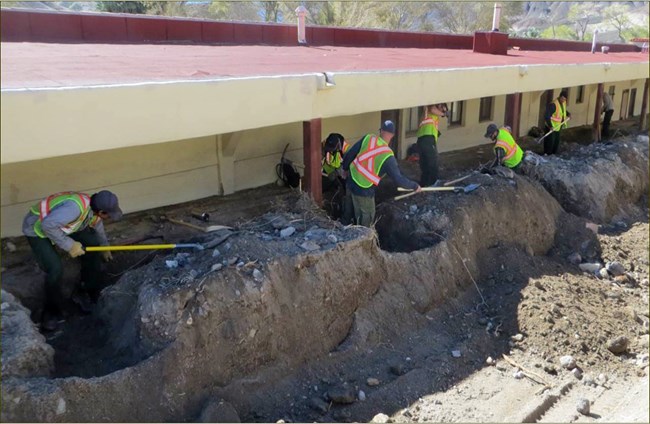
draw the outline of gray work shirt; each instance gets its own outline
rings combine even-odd
[[[63,250],[69,251],[75,241],[63,232],[61,228],[74,221],[80,216],[80,210],[78,204],[73,201],[65,201],[54,208],[42,221],[42,229],[44,234],[53,242]],[[30,211],[24,218],[22,231],[25,236],[32,237],[38,237],[34,230],[34,225],[39,217]],[[108,241],[104,229],[102,220],[100,219],[94,228],[100,240],[100,245],[104,246],[108,245]],[[94,212],[91,209],[87,222],[90,222]],[[78,231],[85,229],[88,225],[81,226]]]
[[[603,95],[603,110],[606,111],[614,110],[614,108],[612,100],[609,94],[610,93],[604,92]]]

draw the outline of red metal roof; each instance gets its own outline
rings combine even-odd
[[[625,52],[608,54],[570,51],[533,51],[511,50],[507,56],[474,53],[470,50],[399,48],[384,48],[325,46],[312,47],[266,46],[151,45],[99,44],[64,44],[5,42],[1,44],[1,87],[9,88],[65,87],[104,84],[117,84],[160,81],[191,80],[293,74],[315,72],[401,70],[443,68],[482,67],[525,64],[576,64],[608,62],[615,63],[642,63],[648,61],[648,53]]]

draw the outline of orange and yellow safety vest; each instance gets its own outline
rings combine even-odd
[[[71,192],[61,192],[49,196],[30,208],[31,213],[40,216],[34,225],[34,231],[39,238],[47,238],[42,229],[42,221],[59,205],[68,201],[72,201],[77,204],[80,210],[80,214],[78,218],[60,228],[67,235],[74,233],[86,225],[94,228],[101,219],[100,217],[91,213],[90,198],[87,194]]]
[[[363,188],[368,188],[373,185],[377,186],[381,180],[379,173],[384,162],[390,157],[395,155],[392,150],[382,138],[372,134],[368,134],[363,140],[360,150],[350,167],[350,175],[356,184]]]

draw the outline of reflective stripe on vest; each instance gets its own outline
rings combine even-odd
[[[562,105],[557,98],[554,102],[555,106],[555,111],[551,117],[551,123],[554,131],[558,131],[562,128],[566,128],[566,123],[560,126],[561,123],[566,120],[566,107]]]
[[[392,149],[380,138],[374,135],[369,134],[364,139],[358,155],[350,166],[350,174],[354,181],[362,188],[368,188],[373,185],[378,185],[381,179],[379,172],[385,160],[394,155]]]
[[[41,238],[47,238],[42,229],[42,222],[51,212],[55,208],[65,202],[72,201],[80,208],[80,214],[77,219],[65,225],[60,228],[63,233],[69,235],[79,230],[86,221],[90,214],[90,198],[87,194],[70,192],[64,192],[53,194],[32,207],[30,210],[33,214],[40,216],[34,225],[34,230],[37,236]],[[99,222],[100,218],[93,215],[89,223],[92,228]]]
[[[439,118],[437,115],[429,114],[419,125],[417,133],[417,137],[420,137],[428,135],[433,135],[437,140],[439,133]]]
[[[500,128],[494,148],[502,148],[506,154],[504,158],[503,163],[506,167],[513,168],[517,166],[521,161],[523,157],[523,150],[519,147],[514,139],[505,128]]]

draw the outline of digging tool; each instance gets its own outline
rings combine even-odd
[[[470,184],[464,187],[455,186],[449,187],[421,187],[422,192],[435,192],[452,191],[456,193],[462,192],[469,193],[477,189],[481,184]],[[418,192],[413,191],[413,192],[402,195],[395,197],[395,200],[400,200],[415,194]],[[411,190],[405,189],[400,187],[397,191],[409,191]]]
[[[538,145],[540,142],[554,131],[554,129],[552,129],[540,138],[535,141]],[[569,121],[571,118],[569,117],[559,125],[562,125]]]
[[[210,232],[227,229],[229,230],[233,228],[232,227],[220,225],[216,225],[205,227],[203,227],[182,221],[171,218],[165,218],[170,222],[176,224],[185,226],[197,230],[208,233]]]
[[[192,217],[199,220],[204,222],[208,222],[210,218],[210,214],[206,212],[192,211],[191,214]]]
[[[444,183],[443,186],[448,186],[459,183],[459,182],[463,181],[471,176],[473,174],[469,174],[465,176],[454,180],[449,181]]]
[[[163,244],[141,245],[128,245],[106,246],[87,246],[83,249],[87,252],[119,251],[151,250],[169,249],[188,248],[193,248],[199,250],[203,250],[204,248],[201,244],[195,243],[188,243],[184,244]]]

